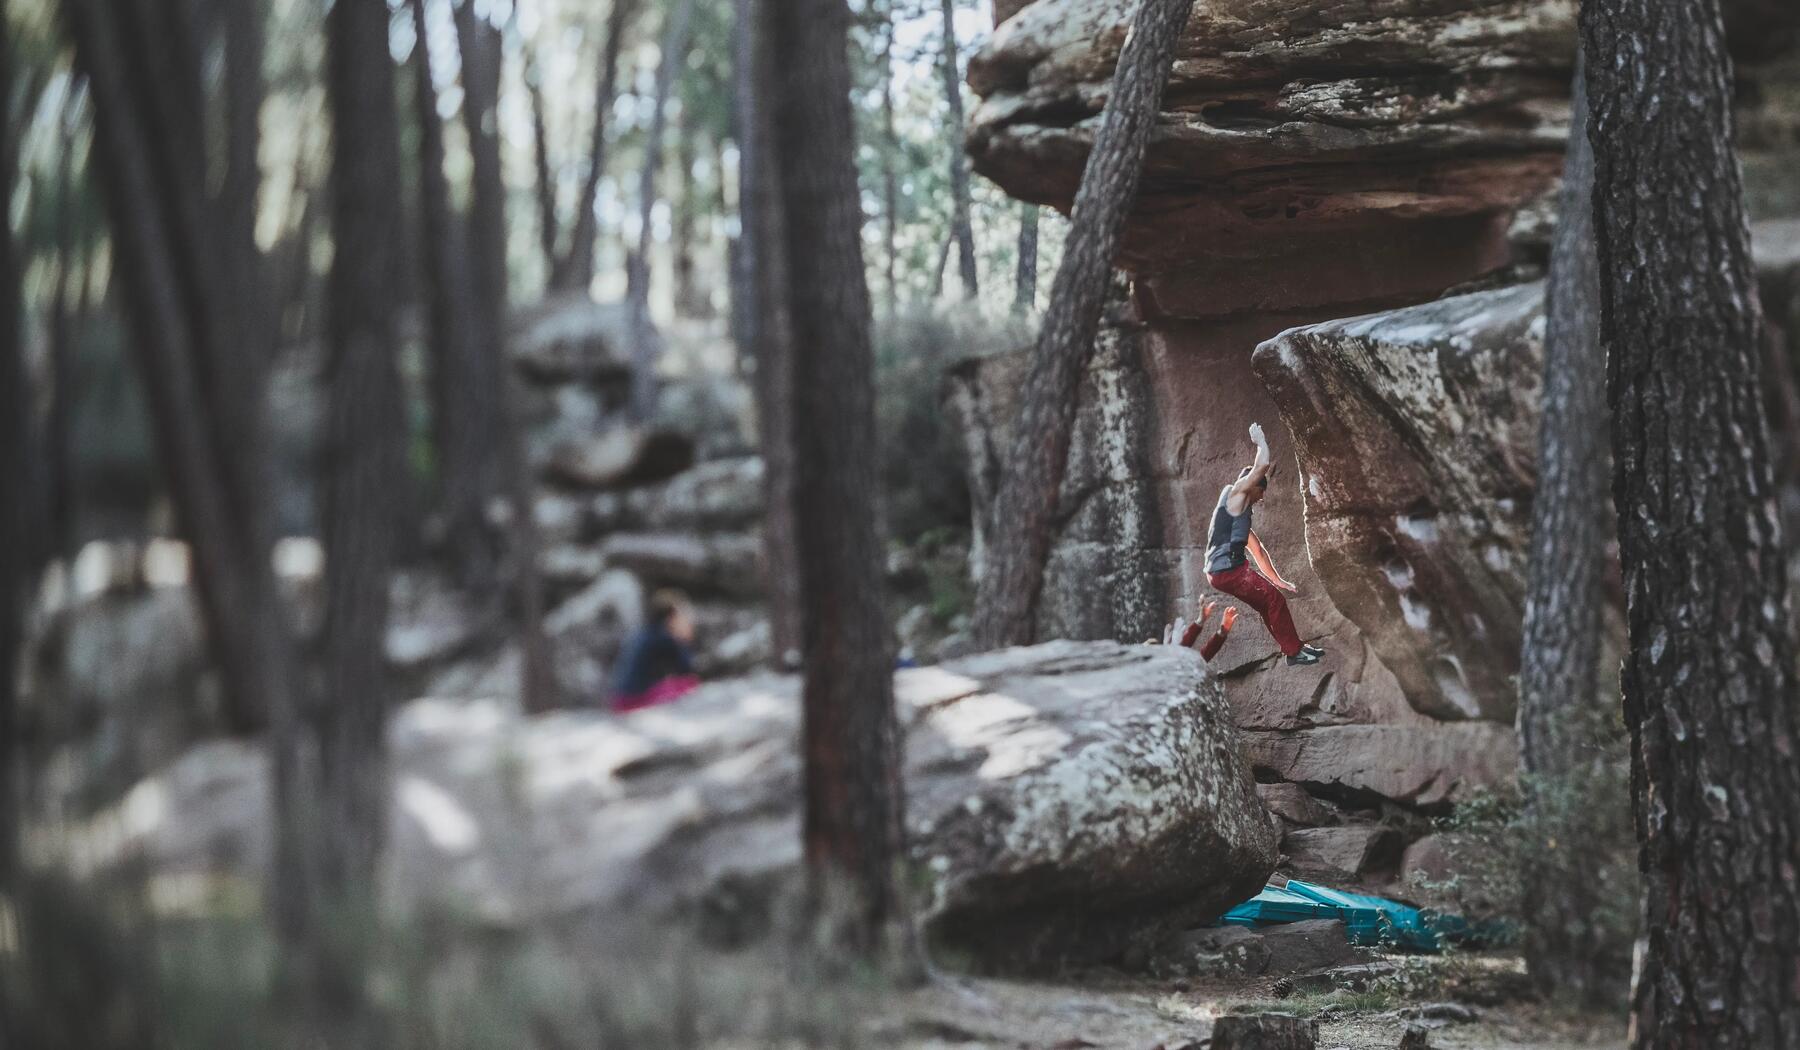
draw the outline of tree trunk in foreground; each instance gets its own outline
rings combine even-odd
[[[10,888],[18,852],[19,815],[17,716],[17,660],[22,642],[28,522],[27,518],[29,473],[26,452],[30,400],[23,358],[21,287],[9,212],[0,214],[0,892]],[[15,167],[10,120],[0,120],[0,201],[11,200]],[[0,85],[13,85],[12,46],[4,5],[0,3]]]
[[[976,252],[972,230],[970,179],[963,144],[965,125],[961,88],[962,80],[954,22],[955,0],[941,0],[943,38],[940,67],[944,85],[950,129],[950,152],[949,169],[952,197],[952,235],[956,244],[960,274],[965,300],[975,302],[979,292]]]
[[[896,875],[902,852],[902,792],[892,683],[894,644],[884,607],[883,558],[876,513],[874,398],[869,299],[861,249],[862,217],[855,164],[847,41],[850,13],[842,0],[788,0],[767,6],[769,69],[757,82],[770,86],[768,161],[782,200],[784,235],[771,249],[782,254],[791,342],[770,362],[787,370],[793,416],[782,429],[794,448],[793,502],[799,571],[803,662],[804,848],[817,900],[834,901],[844,891],[848,912],[829,914],[851,949],[867,954],[882,948],[891,924],[906,919]]]
[[[608,118],[617,94],[618,71],[623,39],[640,0],[614,0],[608,19],[594,106],[594,125],[590,150],[588,172],[578,201],[569,243],[561,264],[552,274],[551,286],[556,290],[586,289],[594,277],[594,256],[597,220],[595,213],[599,186],[605,170]]]
[[[1188,0],[1141,0],[1114,74],[1104,114],[1074,202],[1070,229],[1026,377],[1010,463],[994,512],[994,521],[1007,523],[1012,542],[996,547],[988,571],[978,583],[975,634],[987,647],[1031,642],[1036,609],[1055,524],[1055,511],[1067,462],[1081,374],[1091,357],[1119,236],[1135,199],[1146,146],[1157,117],[1179,36],[1191,9]]]
[[[503,593],[514,595],[521,651],[521,703],[528,712],[540,712],[556,705],[555,682],[541,620],[542,588],[536,569],[538,541],[530,483],[517,430],[512,421],[510,371],[506,358],[508,315],[506,191],[500,157],[498,109],[503,57],[503,33],[475,11],[472,0],[464,0],[454,10],[463,65],[464,121],[473,160],[468,258],[473,290],[466,313],[472,320],[457,374],[449,379],[458,415],[446,424],[465,427],[471,479],[461,483],[458,502],[474,535],[465,548],[468,556],[482,558],[464,573],[465,587],[478,598],[495,596],[495,614],[504,612]],[[499,500],[509,500],[512,509],[504,528],[511,537],[509,560],[506,540],[488,519],[488,510]]]
[[[385,662],[388,598],[404,475],[395,311],[402,281],[400,155],[393,68],[387,45],[388,10],[384,0],[338,0],[329,15],[329,96],[335,131],[332,213],[336,249],[329,281],[327,381],[330,393],[323,454],[323,532],[326,560],[322,693],[313,727],[320,770],[322,903],[354,901],[374,894],[376,862],[386,822],[385,727],[388,704]]]
[[[1600,344],[1599,273],[1593,238],[1593,149],[1587,138],[1587,96],[1579,63],[1573,91],[1573,115],[1547,293],[1543,409],[1522,644],[1518,715],[1521,760],[1528,793],[1539,815],[1547,819],[1564,803],[1565,779],[1588,757],[1579,731],[1596,705],[1611,706],[1599,689],[1606,540],[1611,524],[1605,509],[1608,454],[1604,385],[1605,361]],[[1610,990],[1604,960],[1593,953],[1603,942],[1588,928],[1595,910],[1584,878],[1582,851],[1572,843],[1549,844],[1525,874],[1528,898],[1539,903],[1526,925],[1524,946],[1530,972],[1541,992],[1591,1003]]]
[[[662,350],[650,316],[651,249],[654,243],[653,208],[659,197],[657,182],[662,164],[668,103],[676,78],[685,64],[694,0],[676,0],[666,23],[658,65],[650,124],[646,132],[646,143],[639,188],[640,227],[638,244],[628,261],[628,306],[630,314],[631,364],[630,416],[637,423],[647,422],[655,412],[660,385],[657,372]]]
[[[258,483],[264,472],[260,384],[251,376],[261,358],[256,331],[238,330],[232,304],[239,287],[221,271],[221,261],[233,257],[193,172],[194,157],[171,155],[197,141],[195,98],[152,66],[144,41],[152,37],[145,23],[165,24],[166,11],[151,11],[143,4],[72,0],[63,7],[81,71],[87,75],[95,116],[96,173],[112,223],[113,255],[161,461],[165,466],[184,538],[192,545],[197,587],[212,655],[222,671],[228,724],[239,733],[258,730],[267,716],[286,717],[298,693],[297,661],[269,562],[271,530]]]
[[[1037,283],[1039,206],[1028,202],[1020,202],[1020,229],[1017,252],[1017,264],[1013,312],[1018,315],[1028,315],[1035,305]]]
[[[767,71],[767,20],[760,12],[766,0],[734,0],[736,24],[734,28],[735,100],[740,154],[739,175],[740,240],[738,248],[741,355],[753,362],[759,439],[764,462],[764,550],[767,567],[773,662],[777,670],[791,669],[797,662],[801,644],[798,551],[795,530],[792,376],[785,357],[792,338],[786,304],[785,219],[770,143],[773,132],[769,108],[775,103]]]
[[[1602,339],[1608,353],[1614,490],[1631,643],[1623,670],[1625,708],[1643,780],[1638,800],[1648,951],[1640,978],[1635,1043],[1646,1048],[1800,1046],[1800,776],[1795,654],[1764,407],[1759,388],[1761,324],[1732,135],[1731,74],[1717,0],[1587,0],[1581,19],[1596,165],[1595,218],[1602,288]]]

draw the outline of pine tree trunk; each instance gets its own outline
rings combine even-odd
[[[972,229],[970,180],[963,142],[965,123],[961,89],[962,80],[954,22],[955,0],[941,0],[943,41],[941,63],[950,129],[950,153],[949,168],[952,196],[952,235],[956,244],[959,268],[965,300],[975,302],[979,294],[976,253]]]
[[[487,520],[487,509],[497,500],[511,500],[512,510],[505,529],[512,535],[511,582],[521,634],[521,703],[528,712],[540,712],[556,705],[556,688],[541,621],[542,583],[536,571],[538,540],[528,476],[517,431],[511,420],[509,370],[505,359],[508,315],[506,198],[498,136],[498,107],[503,55],[501,31],[476,13],[471,0],[465,0],[454,8],[462,59],[464,96],[463,116],[473,162],[469,244],[474,295],[469,298],[471,341],[465,367],[451,380],[458,417],[447,424],[468,427],[467,441],[481,445],[470,457],[480,456],[479,473],[464,494],[471,528],[480,531],[488,559],[478,565],[480,575],[465,573],[468,589],[476,595],[500,594],[501,559],[506,545]]]
[[[222,672],[228,726],[244,734],[260,728],[266,717],[291,718],[297,693],[297,661],[269,562],[271,532],[260,492],[265,469],[260,376],[266,333],[241,328],[234,305],[243,285],[220,271],[233,252],[202,192],[207,183],[196,174],[202,117],[197,84],[173,73],[182,47],[170,10],[149,10],[149,4],[71,0],[63,8],[94,106],[96,170],[113,229],[113,256],[156,437],[185,538],[192,544],[197,588],[212,653]]]
[[[0,891],[10,888],[18,855],[20,816],[17,663],[23,639],[23,614],[26,589],[27,507],[29,394],[23,356],[21,282],[9,214],[0,214]],[[0,200],[11,201],[16,167],[10,120],[0,121]],[[13,85],[13,43],[8,22],[0,16],[0,84]]]
[[[559,229],[556,201],[557,195],[555,178],[550,160],[547,121],[541,81],[541,73],[533,56],[533,51],[527,46],[525,79],[531,110],[536,184],[535,189],[539,215],[540,249],[543,255],[547,274],[554,274],[559,261],[558,245]]]
[[[629,409],[633,422],[646,423],[655,413],[660,386],[658,372],[662,349],[650,315],[651,250],[654,242],[653,209],[659,195],[657,185],[663,158],[668,103],[676,78],[685,64],[694,0],[676,0],[666,23],[658,64],[650,124],[646,132],[646,146],[639,187],[640,230],[638,243],[628,262],[628,303],[630,315],[631,363],[632,376]]]
[[[734,62],[736,119],[739,141],[739,180],[740,236],[738,248],[741,342],[740,354],[753,364],[759,438],[764,464],[764,544],[774,667],[789,670],[798,659],[801,644],[799,575],[795,517],[792,377],[786,356],[792,340],[786,299],[785,218],[772,149],[772,84],[767,77],[769,23],[762,9],[771,0],[734,0]]]
[[[1793,753],[1800,734],[1793,636],[1767,429],[1759,383],[1762,328],[1732,135],[1731,76],[1718,0],[1587,0],[1581,17],[1596,169],[1595,211],[1614,464],[1613,483],[1631,644],[1623,669],[1625,709],[1642,775],[1639,820],[1648,940],[1636,1036],[1640,1048],[1800,1046],[1800,768]]]
[[[804,847],[817,898],[841,883],[856,902],[842,932],[851,948],[867,953],[880,948],[891,923],[905,918],[895,874],[902,855],[902,797],[892,682],[894,643],[883,604],[883,560],[876,511],[874,400],[869,301],[861,248],[862,215],[854,159],[855,138],[847,48],[850,14],[842,0],[790,0],[768,6],[768,44],[771,123],[770,160],[783,203],[786,304],[792,339],[773,362],[789,374],[793,417],[782,429],[794,445],[794,501],[802,618],[803,687]]]
[[[1593,706],[1611,704],[1599,688],[1606,541],[1611,524],[1605,509],[1608,450],[1604,386],[1605,360],[1600,347],[1599,274],[1593,239],[1593,149],[1587,138],[1587,103],[1579,65],[1573,93],[1573,116],[1549,280],[1543,406],[1519,682],[1518,728],[1528,796],[1540,816],[1555,812],[1560,800],[1539,796],[1540,789],[1555,794],[1589,750],[1578,734]],[[1595,912],[1578,849],[1545,850],[1525,872],[1529,898],[1539,903],[1527,922],[1525,949],[1531,975],[1541,991],[1598,1006],[1616,985],[1593,949],[1603,942],[1587,928]]]
[[[1036,609],[1070,445],[1080,377],[1093,350],[1118,240],[1135,197],[1146,147],[1156,121],[1178,40],[1190,10],[1189,0],[1141,0],[1114,74],[1103,116],[1073,207],[1071,226],[1026,377],[1010,464],[996,503],[995,521],[1007,523],[1012,542],[996,547],[988,570],[978,584],[975,632],[979,641],[992,647],[1032,641]]]
[[[674,290],[673,300],[677,316],[701,317],[703,310],[696,280],[694,248],[698,190],[694,176],[694,122],[691,107],[684,105],[677,127],[674,172],[678,188],[673,203],[672,245]]]
[[[614,0],[608,19],[594,106],[594,124],[587,175],[578,201],[568,246],[560,267],[553,272],[552,287],[559,290],[586,289],[593,279],[597,219],[595,215],[599,186],[605,171],[608,119],[617,94],[619,63],[624,38],[640,0]]]
[[[1020,202],[1020,230],[1017,252],[1017,264],[1013,312],[1018,315],[1028,315],[1035,306],[1037,284],[1039,207],[1029,202]]]
[[[885,11],[885,27],[880,63],[880,73],[882,80],[882,136],[883,245],[884,249],[886,316],[891,321],[897,317],[899,309],[898,244],[898,225],[900,197],[897,158],[900,146],[896,128],[893,90],[895,26],[892,7]]]
[[[327,382],[330,393],[323,452],[323,537],[326,554],[323,689],[316,720],[324,842],[322,901],[351,901],[374,892],[377,858],[386,821],[385,724],[389,698],[384,655],[388,616],[388,590],[397,539],[397,499],[404,473],[395,316],[401,287],[399,137],[393,69],[387,45],[388,12],[385,0],[338,0],[329,15],[329,95],[335,131],[332,213],[336,249],[329,281]]]

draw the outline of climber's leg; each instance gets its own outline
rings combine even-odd
[[[1302,646],[1285,599],[1279,591],[1246,563],[1223,573],[1209,575],[1208,580],[1214,588],[1241,599],[1259,614],[1284,655],[1292,658],[1301,654]]]
[[[1203,659],[1210,663],[1222,647],[1226,640],[1239,615],[1236,606],[1226,608],[1220,628],[1216,634],[1206,642],[1200,650]]]

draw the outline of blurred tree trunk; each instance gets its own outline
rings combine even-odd
[[[900,146],[896,129],[893,91],[895,26],[892,5],[883,10],[884,27],[879,68],[882,81],[882,164],[883,224],[886,314],[890,321],[898,315],[899,291],[898,264],[898,220],[900,196],[897,157]]]
[[[771,86],[766,77],[769,26],[762,11],[767,0],[734,0],[734,99],[739,148],[738,193],[741,229],[738,247],[741,356],[752,362],[760,447],[764,462],[764,550],[767,567],[773,662],[778,671],[793,669],[801,647],[798,551],[795,529],[792,377],[784,356],[792,340],[785,295],[788,282],[785,258],[783,205],[771,145]]]
[[[540,245],[547,274],[555,274],[559,261],[558,242],[560,225],[557,212],[556,181],[550,159],[546,112],[541,80],[541,71],[535,59],[533,49],[528,45],[522,50],[525,57],[525,81],[531,109],[536,184],[535,189],[539,215]]]
[[[238,733],[260,728],[266,713],[280,719],[292,715],[298,690],[297,661],[269,562],[271,531],[263,498],[266,441],[262,412],[264,367],[268,359],[266,326],[246,325],[241,296],[252,279],[228,264],[239,256],[228,224],[205,197],[202,101],[179,4],[150,0],[70,0],[64,6],[80,69],[88,76],[95,112],[96,169],[112,221],[114,258],[159,448],[184,532],[193,549],[196,582],[213,653],[225,684],[227,724]]]
[[[1731,76],[1718,0],[1587,0],[1580,14],[1596,171],[1594,202],[1614,465],[1613,478],[1630,643],[1623,669],[1625,708],[1641,777],[1638,802],[1648,941],[1635,1015],[1637,1046],[1740,1048],[1800,1045],[1795,983],[1800,967],[1800,768],[1792,754],[1800,733],[1792,623],[1760,375],[1762,327],[1733,137]]]
[[[694,123],[691,107],[683,105],[677,128],[675,158],[675,174],[679,189],[674,199],[672,242],[674,281],[674,301],[677,315],[689,317],[703,316],[704,310],[696,279],[694,244],[697,213],[700,205],[698,189],[694,175]]]
[[[1080,378],[1092,352],[1108,290],[1117,243],[1136,194],[1148,139],[1156,121],[1178,40],[1190,12],[1190,0],[1141,0],[1115,70],[1101,123],[1074,202],[1070,229],[1027,373],[1009,466],[996,500],[993,522],[1004,522],[1010,542],[996,546],[987,572],[979,581],[974,631],[981,644],[993,646],[1030,643],[1070,445]]]
[[[552,287],[559,290],[586,289],[593,279],[597,219],[595,213],[599,186],[605,170],[608,121],[617,93],[619,63],[623,40],[641,0],[614,0],[608,18],[594,107],[594,124],[587,175],[578,201],[569,244],[561,265],[552,275]]]
[[[468,442],[482,444],[479,472],[459,499],[476,499],[470,527],[480,530],[486,545],[485,560],[463,579],[473,595],[496,594],[503,541],[488,522],[487,511],[497,499],[510,499],[513,509],[505,525],[513,537],[511,576],[521,630],[521,701],[526,711],[537,712],[556,706],[556,692],[547,641],[543,635],[541,582],[536,570],[538,544],[533,503],[521,445],[509,418],[510,372],[506,359],[508,294],[505,192],[498,137],[498,103],[503,53],[501,30],[475,13],[472,0],[464,0],[453,8],[462,58],[464,96],[463,117],[471,151],[473,168],[469,252],[474,293],[469,299],[471,352],[457,359],[467,366],[446,381],[456,389],[451,424],[469,427]]]
[[[1528,801],[1539,820],[1554,820],[1563,807],[1567,778],[1592,755],[1582,728],[1601,719],[1588,714],[1596,706],[1611,707],[1599,686],[1607,537],[1611,524],[1606,509],[1608,451],[1598,265],[1593,239],[1593,149],[1587,137],[1588,116],[1584,80],[1578,64],[1573,93],[1573,115],[1548,286],[1543,405],[1519,681],[1518,725]],[[1600,1006],[1617,985],[1607,959],[1594,954],[1607,943],[1588,928],[1598,905],[1585,878],[1589,860],[1571,842],[1536,854],[1524,871],[1528,898],[1538,903],[1526,925],[1525,950],[1532,978],[1542,992]]]
[[[852,914],[832,915],[851,949],[870,954],[883,946],[891,924],[907,920],[896,873],[902,858],[902,796],[892,682],[895,645],[884,607],[883,554],[876,513],[880,498],[872,463],[876,460],[870,310],[861,245],[863,222],[854,158],[855,140],[847,46],[850,13],[842,0],[790,0],[767,7],[767,72],[756,84],[769,87],[767,162],[782,203],[782,237],[767,249],[781,257],[789,343],[775,349],[769,364],[786,370],[791,413],[779,432],[793,444],[793,497],[802,622],[803,683],[804,845],[817,901],[840,888],[851,891]]]
[[[954,21],[955,0],[941,0],[942,20],[942,40],[941,73],[944,83],[950,131],[949,170],[952,195],[952,235],[956,243],[960,273],[965,299],[973,303],[978,297],[977,261],[972,229],[970,180],[963,142],[965,123],[961,89],[962,79]]]
[[[76,340],[87,306],[90,261],[80,249],[77,224],[77,188],[73,163],[59,165],[56,213],[57,274],[46,313],[51,394],[42,444],[46,465],[45,528],[47,532],[43,555],[71,565],[77,552],[76,503],[72,428],[76,391]],[[77,96],[72,92],[64,108],[63,127],[65,134],[73,134]]]
[[[660,386],[657,371],[661,355],[661,343],[650,316],[651,250],[654,242],[653,209],[659,197],[657,182],[662,164],[668,103],[676,79],[686,61],[694,0],[674,0],[675,6],[669,12],[660,49],[650,124],[646,132],[645,156],[640,174],[639,196],[640,226],[638,245],[628,258],[627,268],[632,374],[629,413],[634,422],[645,423],[654,415]]]
[[[9,208],[0,213],[0,891],[11,887],[18,855],[20,816],[17,677],[27,585],[29,478],[27,445],[30,396],[23,356],[21,280],[13,239]],[[10,119],[0,119],[0,201],[11,201],[17,158]],[[14,83],[13,46],[4,4],[0,2],[0,90],[9,91]]]
[[[388,11],[385,0],[338,0],[328,15],[329,96],[334,125],[332,227],[335,245],[327,302],[327,378],[329,401],[323,447],[323,536],[326,558],[322,693],[312,726],[319,765],[321,902],[358,902],[375,891],[376,864],[386,820],[385,723],[389,702],[385,663],[389,585],[397,540],[398,500],[404,473],[402,408],[397,369],[396,316],[402,282],[399,130],[393,68],[387,43]]]
[[[1018,315],[1028,315],[1035,305],[1037,284],[1039,207],[1029,202],[1020,202],[1020,230],[1017,252],[1017,264],[1013,312]]]

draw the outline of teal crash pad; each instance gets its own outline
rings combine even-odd
[[[1334,919],[1344,921],[1348,942],[1361,946],[1386,946],[1433,952],[1474,935],[1469,923],[1459,917],[1424,911],[1392,900],[1338,890],[1290,879],[1284,887],[1268,885],[1258,895],[1226,912],[1219,920],[1223,925],[1260,926],[1316,919]]]

